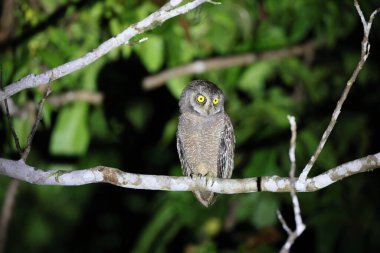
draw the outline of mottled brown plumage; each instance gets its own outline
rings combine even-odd
[[[229,117],[224,111],[224,96],[222,91],[214,84],[210,82],[202,80],[197,80],[189,83],[182,93],[179,103],[181,114],[179,120],[177,134],[177,147],[183,173],[186,176],[200,176],[226,178],[230,178],[232,174],[233,168],[234,147],[235,143],[233,127]],[[194,192],[196,197],[203,205],[207,207],[216,201],[216,193],[206,191],[198,192]]]

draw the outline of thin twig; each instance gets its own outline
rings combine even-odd
[[[291,183],[291,194],[293,205],[296,224],[296,233],[298,237],[304,230],[306,226],[303,224],[300,207],[297,195],[296,196],[295,178],[296,162],[295,153],[296,147],[297,127],[296,122],[294,116],[288,116],[288,119],[291,126],[291,134],[292,132],[290,144],[289,155],[291,163],[290,177]]]
[[[290,192],[292,200],[294,215],[296,226],[295,230],[293,232],[286,223],[279,210],[277,213],[278,217],[285,231],[287,232],[288,236],[287,240],[281,249],[279,253],[288,253],[291,247],[294,243],[297,238],[302,234],[305,229],[305,226],[302,219],[298,198],[296,194],[295,181],[295,176],[296,162],[295,153],[296,145],[297,127],[296,122],[294,116],[287,116],[291,127],[291,135],[289,152],[289,156],[291,164],[291,168],[289,173],[290,179],[290,186],[291,184]]]
[[[281,224],[283,228],[287,233],[287,234],[291,234],[292,232],[291,230],[284,219],[280,211],[278,209],[277,212],[277,216],[280,221]]]
[[[19,140],[16,132],[14,128],[12,118],[11,120],[8,104],[7,99],[5,99],[4,102],[6,113],[8,120],[8,126],[11,131],[16,148],[17,152],[21,155],[22,152]]]
[[[27,142],[26,148],[22,154],[22,158],[25,162],[30,152],[33,140],[39,124],[42,118],[42,115],[44,104],[47,98],[51,92],[51,83],[49,83],[46,91],[45,94],[39,103],[37,114],[36,118],[31,131],[28,137]]]
[[[202,73],[211,70],[228,68],[234,66],[238,66],[250,64],[258,60],[280,59],[281,58],[298,55],[307,55],[310,51],[314,50],[315,46],[313,42],[309,42],[304,44],[272,51],[265,52],[259,53],[248,53],[237,55],[222,57],[217,57],[204,60],[198,60],[194,62],[180,66],[165,70],[159,73],[148,77],[144,79],[142,84],[144,89],[149,90],[157,88],[165,84],[166,81],[176,77],[198,73]]]
[[[4,105],[6,113],[7,118],[8,126],[11,131],[16,148],[17,151],[20,155],[21,157],[22,150],[21,152],[21,148],[19,140],[14,128],[12,120],[10,114],[8,103],[7,99],[4,99]],[[0,65],[0,91],[3,90],[4,90],[3,83],[3,67],[4,66]]]
[[[379,12],[380,8],[371,13],[368,23],[366,22],[362,12],[359,5],[357,1],[355,0],[354,3],[363,25],[364,35],[361,44],[361,56],[359,61],[356,67],[351,76],[347,82],[346,86],[340,98],[337,103],[336,108],[335,108],[330,121],[326,129],[323,134],[321,139],[314,153],[311,157],[308,163],[303,170],[299,178],[299,182],[304,182],[306,179],[310,171],[321,152],[337,121],[337,119],[341,111],[342,106],[345,101],[350,90],[362,68],[369,54],[370,50],[370,45],[368,40],[372,23],[376,14]]]

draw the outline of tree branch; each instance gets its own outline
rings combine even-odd
[[[49,81],[49,84],[44,96],[41,100],[38,106],[38,108],[36,118],[31,131],[27,139],[27,144],[22,154],[22,160],[26,161],[26,160],[28,157],[31,150],[32,143],[39,124],[42,118],[43,108],[45,102],[48,96],[50,95],[51,91],[51,84]]]
[[[289,174],[291,183],[291,187],[290,191],[292,200],[294,215],[296,226],[295,230],[291,230],[287,224],[279,210],[277,212],[278,217],[285,231],[287,232],[288,236],[287,240],[281,249],[279,253],[288,253],[291,247],[294,243],[297,238],[302,234],[306,227],[302,220],[301,212],[299,203],[295,188],[295,176],[296,162],[295,153],[296,145],[297,127],[296,122],[294,116],[287,116],[291,127],[291,136],[289,152],[289,156],[291,164],[291,168]]]
[[[102,103],[103,99],[103,94],[100,92],[85,90],[78,90],[74,91],[69,91],[54,95],[51,96],[46,99],[47,103],[48,103],[54,107],[58,107],[74,102],[79,101],[83,101],[89,104],[94,105],[98,105]],[[24,104],[26,105],[20,106],[16,105],[12,98],[8,98],[7,101],[8,103],[9,113],[11,116],[15,116],[22,117],[27,114],[35,113],[37,109],[37,105],[33,101],[29,101]],[[0,103],[0,106],[3,111],[6,112],[5,104]]]
[[[171,0],[157,11],[153,13],[144,19],[132,25],[114,37],[104,42],[97,48],[81,57],[38,75],[31,74],[23,78],[22,79],[7,86],[4,91],[0,91],[0,101],[1,101],[23,90],[39,86],[51,82],[75,71],[83,68],[109,52],[113,49],[123,45],[128,44],[130,39],[135,36],[151,29],[161,24],[167,20],[173,17],[186,13],[204,3],[211,1],[203,0],[195,0],[180,6],[178,6],[183,0]]]
[[[124,172],[118,169],[104,166],[99,166],[92,168],[71,171],[63,170],[53,170],[47,171],[27,165],[21,160],[16,161],[0,158],[0,174],[21,180],[30,183],[42,185],[57,185],[74,186],[95,183],[107,183],[127,188],[153,190],[178,191],[211,191],[219,193],[230,194],[250,192],[257,192],[258,188],[257,186],[258,178],[234,179],[223,179],[219,178],[207,179],[207,185],[203,178],[199,179],[193,179],[189,177],[181,177],[169,176],[136,174]],[[297,180],[295,187],[297,192],[310,192],[319,190],[337,181],[358,173],[371,171],[380,167],[380,152],[341,165],[331,169],[320,175],[307,179],[304,184]],[[291,187],[289,178],[276,176],[266,176],[261,178],[261,190],[271,192],[290,192]]]
[[[345,88],[340,98],[337,103],[336,108],[335,108],[330,121],[326,129],[323,134],[319,144],[316,149],[314,153],[311,157],[308,163],[303,170],[299,178],[301,182],[305,181],[310,171],[321,152],[336,123],[342,107],[352,86],[356,80],[356,79],[369,55],[370,45],[368,40],[372,23],[376,14],[380,11],[380,8],[372,12],[372,13],[367,24],[357,1],[358,0],[354,0],[354,4],[360,17],[363,24],[364,35],[361,44],[361,56],[359,61],[349,80],[348,80]]]
[[[314,50],[315,46],[313,42],[309,42],[304,44],[272,51],[265,52],[259,53],[247,53],[243,54],[224,57],[217,57],[204,60],[199,60],[192,63],[165,70],[157,74],[148,77],[144,79],[142,84],[144,89],[149,90],[157,88],[165,84],[166,81],[172,78],[178,77],[180,76],[206,72],[206,71],[218,69],[223,69],[235,66],[247,65],[259,60],[278,59],[286,57],[293,56],[308,54]]]

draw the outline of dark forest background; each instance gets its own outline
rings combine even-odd
[[[121,47],[83,69],[53,82],[53,96],[72,91],[84,90],[102,94],[105,99],[99,104],[77,101],[57,106],[46,103],[42,122],[36,134],[28,164],[42,168],[80,169],[100,165],[116,167],[128,172],[162,175],[182,175],[175,145],[175,135],[178,113],[178,95],[191,79],[207,79],[219,85],[226,95],[226,109],[234,123],[237,143],[234,178],[274,175],[287,176],[289,169],[288,149],[290,133],[287,115],[295,115],[298,124],[297,157],[298,172],[302,169],[314,151],[328,123],[335,105],[359,59],[363,28],[352,1],[225,0],[221,5],[205,4],[190,13],[170,20],[135,39],[147,36],[149,40],[139,45]],[[220,196],[215,204],[207,209],[200,205],[190,192],[169,192],[125,189],[103,184],[74,187],[40,186],[21,183],[9,229],[6,252],[221,252],[277,252],[287,237],[275,215],[279,208],[291,224],[293,219],[291,201],[288,193],[257,193]],[[9,84],[30,73],[39,73],[74,59],[95,48],[104,41],[158,9],[165,2],[160,0],[132,1],[108,0],[101,1],[39,0],[15,0],[12,11],[2,15],[12,15],[12,21],[9,33],[0,40],[0,60],[3,70],[3,84]],[[298,194],[302,212],[307,229],[297,241],[292,252],[380,252],[380,230],[379,171],[349,177],[317,192]],[[370,38],[371,53],[350,94],[331,137],[310,174],[316,175],[338,165],[379,151],[380,63],[380,18],[375,20]],[[142,90],[142,80],[151,74],[200,59],[251,52],[266,52],[301,44],[312,40],[317,47],[307,57],[297,56],[255,62],[246,66],[239,66],[171,79],[165,85],[150,91]],[[0,122],[0,157],[19,159],[2,111]],[[23,146],[34,119],[33,112],[13,116],[13,122]],[[21,109],[32,102],[36,105],[43,95],[43,87],[21,92],[11,98]],[[367,0],[360,3],[366,18],[379,5],[379,1]],[[9,178],[0,176],[0,204],[3,202]]]

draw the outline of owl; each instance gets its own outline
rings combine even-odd
[[[230,178],[234,168],[234,149],[235,143],[234,130],[230,119],[224,110],[224,96],[222,91],[214,84],[208,81],[202,80],[196,80],[189,83],[182,93],[179,102],[180,114],[177,132],[177,148],[182,169],[184,176],[198,176],[205,177]],[[207,207],[215,202],[217,194],[207,191],[197,191],[193,193],[200,203]]]

